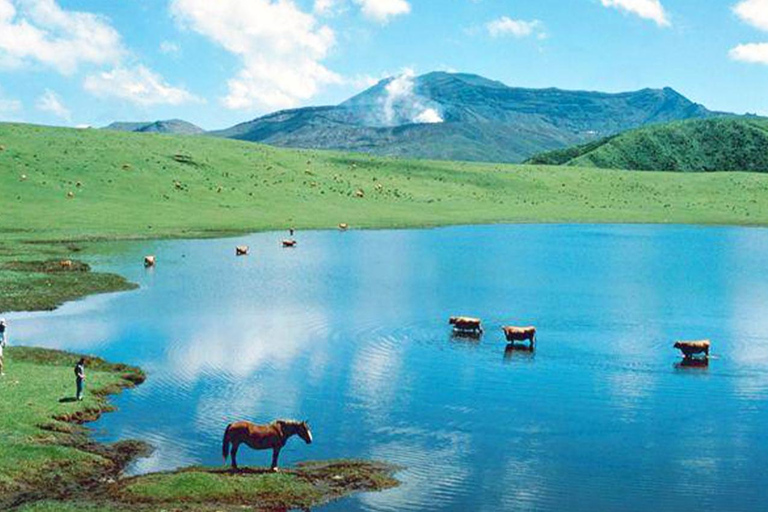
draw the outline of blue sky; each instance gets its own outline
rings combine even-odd
[[[0,119],[50,124],[103,126],[114,120],[145,120],[183,118],[209,129],[225,127],[278,109],[306,105],[337,103],[385,76],[412,70],[419,74],[437,69],[475,73],[516,86],[618,91],[670,86],[711,109],[768,114],[768,0],[129,0],[0,0]]]

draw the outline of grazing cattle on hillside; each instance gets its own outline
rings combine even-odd
[[[449,319],[449,324],[453,326],[454,330],[458,332],[480,334],[483,332],[481,319],[469,317],[456,316]]]
[[[73,262],[70,260],[62,260],[60,263],[60,267],[63,269],[71,269],[73,266]]]
[[[297,246],[297,241],[295,240],[283,240],[282,242],[282,246],[286,248],[292,248]]]
[[[144,264],[145,268],[154,267],[156,263],[156,259],[154,255],[148,255],[150,256],[145,256],[144,260]]]
[[[532,348],[535,344],[536,328],[532,326],[525,327],[505,326],[502,329],[508,342],[513,344],[517,341],[529,341]]]
[[[689,359],[696,355],[704,354],[705,359],[709,357],[711,342],[708,340],[698,340],[696,341],[679,341],[674,344],[674,348],[681,351],[686,359]]]
[[[247,246],[237,246],[235,252],[237,257],[238,256],[243,256],[248,255],[249,251],[249,247]]]

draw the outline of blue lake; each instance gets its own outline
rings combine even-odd
[[[120,410],[93,424],[99,440],[144,439],[158,448],[152,457],[137,462],[133,472],[164,470],[191,464],[221,465],[220,445],[223,428],[233,420],[309,419],[316,441],[311,447],[294,438],[280,456],[283,466],[303,460],[346,457],[379,459],[402,465],[402,487],[383,493],[361,495],[326,507],[322,510],[398,511],[402,510],[671,511],[692,510],[765,511],[768,501],[768,229],[633,226],[552,226],[462,227],[415,231],[299,232],[297,249],[281,249],[282,233],[267,233],[222,240],[163,241],[113,244],[92,262],[100,269],[119,272],[142,286],[135,292],[93,297],[66,305],[55,312],[10,315],[12,341],[84,352],[143,367],[150,376],[145,384],[114,399]],[[708,368],[679,368],[674,340],[712,338],[714,355]],[[536,353],[506,352],[500,325],[537,325],[539,332]],[[482,317],[487,331],[480,341],[453,338],[446,319],[458,314]],[[271,453],[241,450],[241,465],[268,465]],[[158,267],[147,271],[141,264],[144,254],[157,254]],[[251,256],[235,258],[234,246],[250,244]]]

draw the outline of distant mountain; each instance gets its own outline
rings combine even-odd
[[[594,92],[514,88],[476,75],[436,72],[417,77],[402,76],[385,79],[369,89],[337,106],[311,107],[278,112],[210,134],[217,136],[290,147],[361,151],[376,154],[441,159],[519,162],[538,153],[601,139],[620,132],[649,124],[686,119],[705,118],[717,115],[669,88],[614,94]]]
[[[174,119],[169,120],[150,122],[115,122],[104,128],[110,130],[133,132],[154,133],[193,135],[205,133],[203,129],[193,124],[182,120]]]
[[[711,119],[693,120],[650,126],[630,131],[589,144],[542,154],[529,159],[527,163],[550,165],[565,165],[638,170],[703,172],[710,171],[751,171],[768,172],[768,119],[753,117],[721,117]]]

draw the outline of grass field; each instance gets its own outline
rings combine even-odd
[[[73,368],[78,356],[56,351],[13,347],[6,350],[6,376],[0,378],[0,464],[0,509],[6,510],[17,496],[33,497],[42,492],[51,495],[63,494],[106,476],[117,476],[122,468],[121,462],[140,452],[144,448],[134,443],[124,443],[109,447],[90,442],[84,429],[73,423],[94,419],[109,408],[106,396],[143,381],[144,377],[139,370],[121,365],[112,365],[95,358],[88,361],[87,391],[84,402],[73,402],[75,388]]]
[[[66,300],[91,293],[127,288],[131,285],[115,276],[55,269],[61,259],[76,259],[91,246],[82,241],[125,238],[210,236],[289,227],[326,228],[345,222],[353,228],[407,227],[506,222],[556,222],[679,223],[768,225],[768,176],[748,173],[683,174],[547,167],[398,160],[329,152],[280,149],[250,143],[194,136],[169,136],[0,124],[0,188],[3,204],[0,214],[0,286],[6,292],[0,296],[0,311],[51,308]],[[34,262],[31,267],[20,267],[16,261]]]

